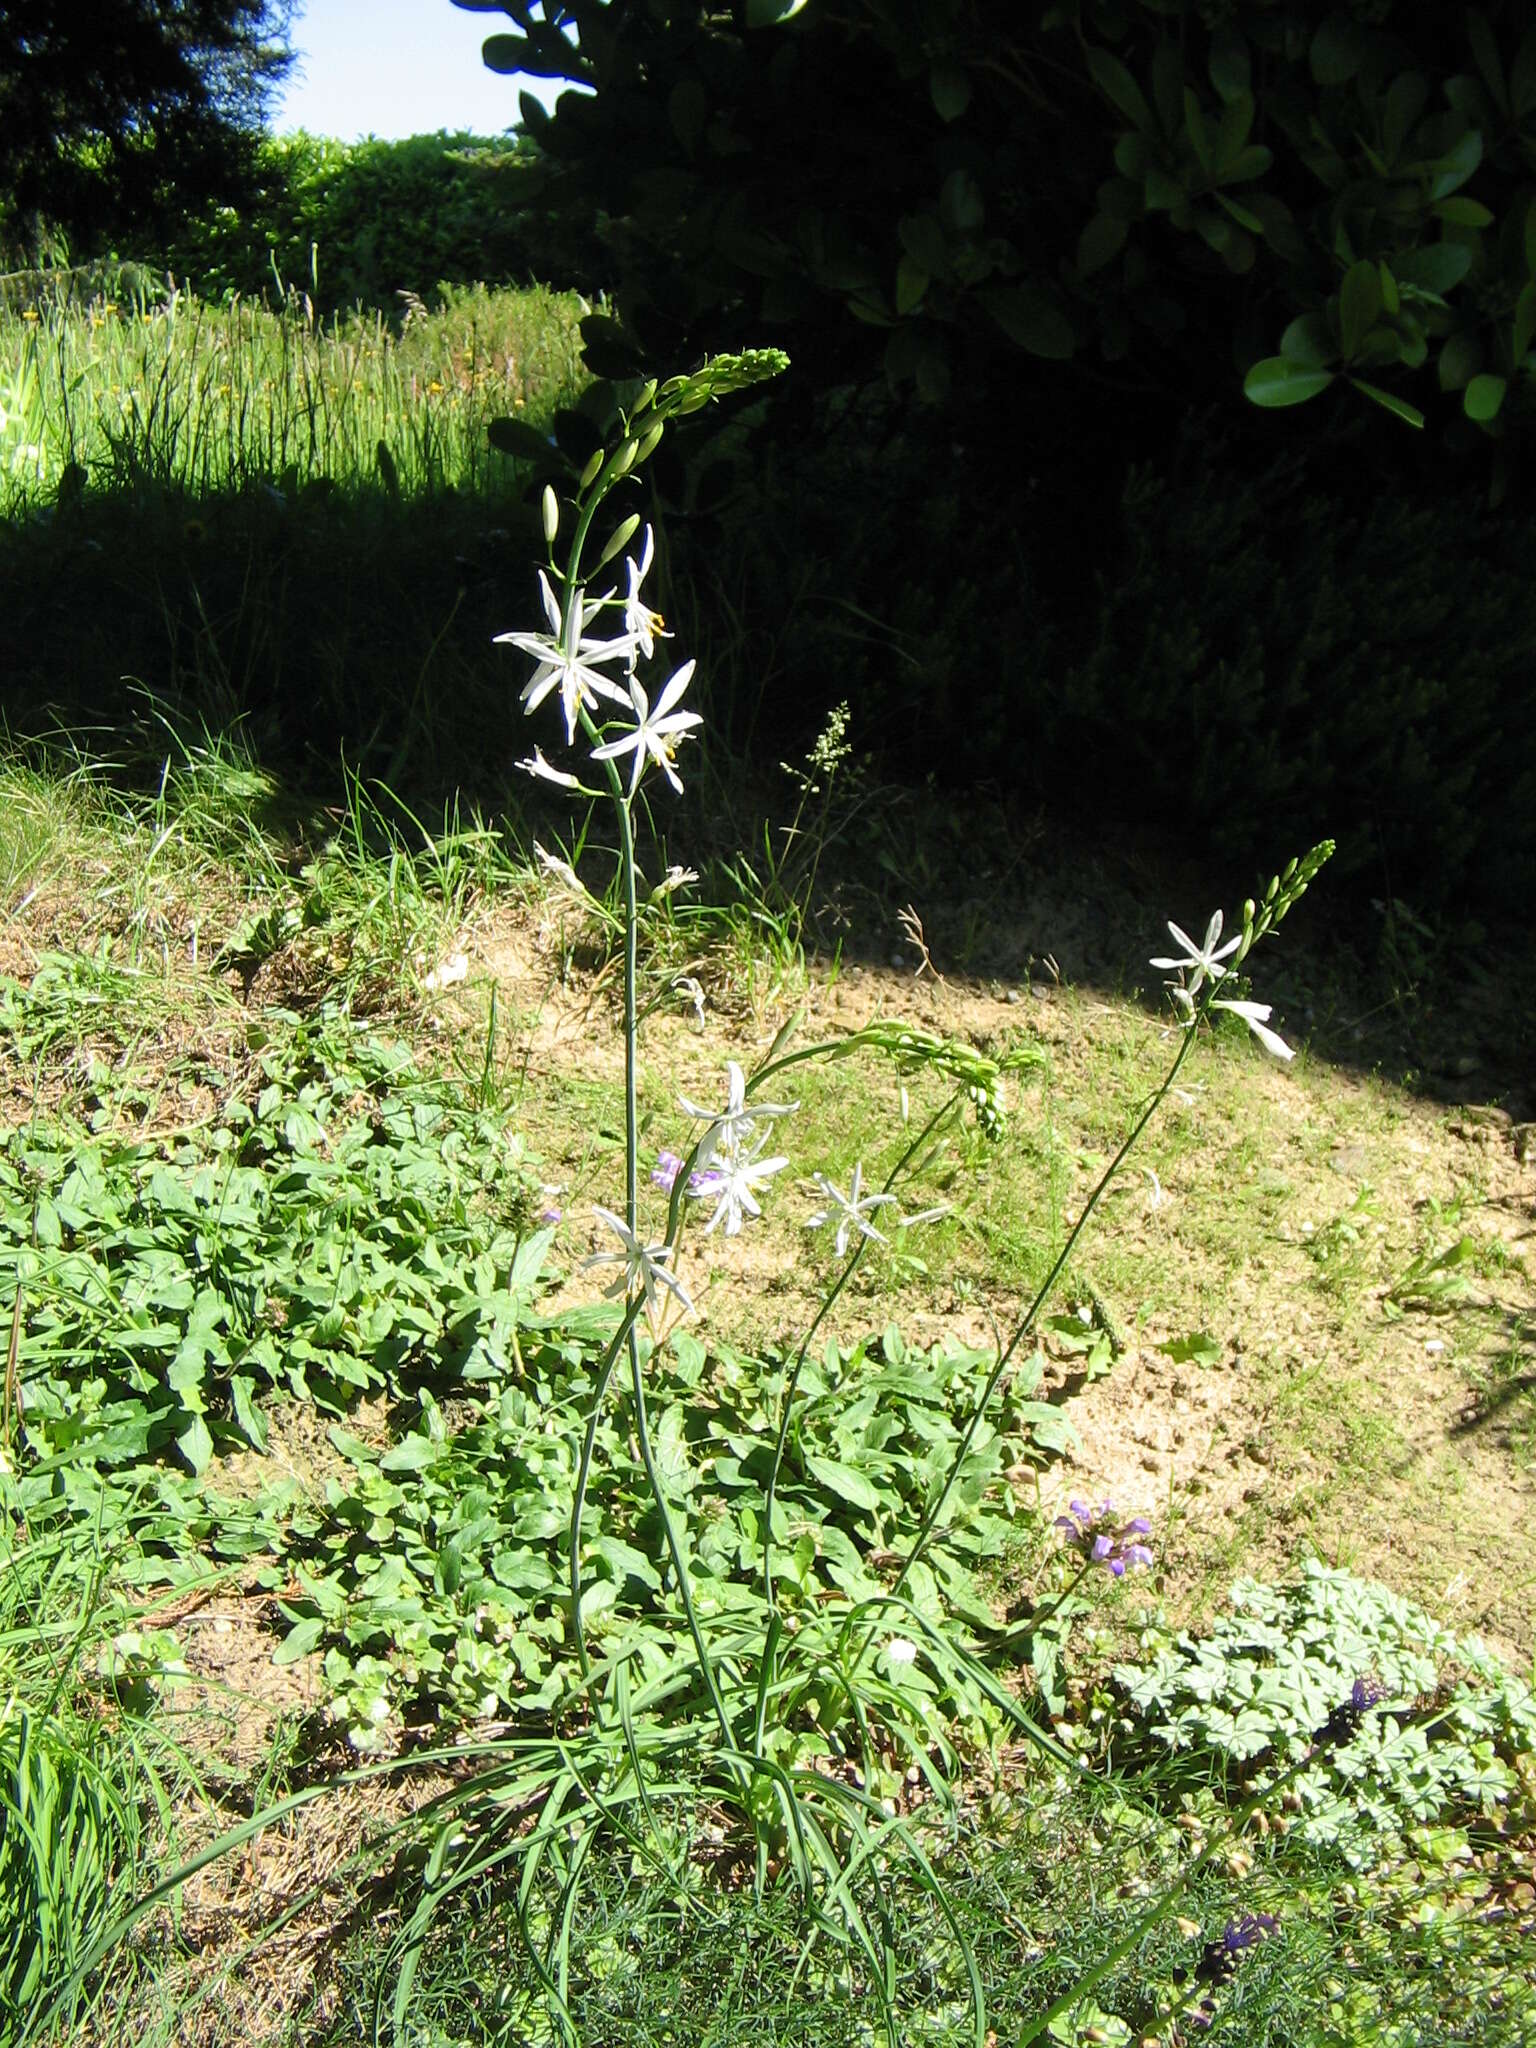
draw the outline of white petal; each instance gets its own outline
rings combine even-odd
[[[1228,1010],[1242,1017],[1263,1045],[1278,1057],[1288,1060],[1294,1056],[1293,1051],[1267,1024],[1273,1006],[1244,1000],[1232,999],[1215,1003],[1213,1007]]]
[[[547,780],[561,787],[579,789],[581,785],[575,776],[554,767],[543,756],[541,750],[536,748],[533,756],[516,764],[519,769],[536,777]]]
[[[679,668],[668,681],[656,706],[656,715],[659,720],[681,697],[688,687],[696,667],[696,659],[690,659]],[[687,714],[694,720],[700,722],[698,714]]]

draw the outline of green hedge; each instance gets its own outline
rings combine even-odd
[[[265,142],[258,153],[258,199],[242,213],[219,207],[188,221],[172,249],[134,252],[154,260],[206,299],[259,295],[281,286],[310,294],[319,312],[360,304],[396,312],[402,291],[428,299],[439,284],[587,281],[590,252],[567,232],[554,233],[544,198],[550,174],[522,143],[442,132],[395,142],[370,139],[351,145],[302,133]]]

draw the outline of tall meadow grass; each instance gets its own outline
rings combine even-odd
[[[359,310],[328,323],[316,319],[307,297],[290,289],[280,307],[240,300],[218,308],[171,290],[157,301],[78,300],[59,290],[21,310],[0,312],[0,516],[51,500],[75,465],[95,488],[146,483],[201,497],[260,482],[292,488],[372,486],[415,495],[449,488],[474,493],[494,484],[506,469],[485,438],[488,419],[511,413],[542,417],[580,388],[580,298],[537,286],[520,291],[450,290],[436,310],[405,294],[398,320]]]

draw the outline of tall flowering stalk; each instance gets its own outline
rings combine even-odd
[[[642,593],[654,559],[654,537],[647,526],[639,554],[624,559],[623,586],[592,593],[589,579],[626,551],[641,529],[638,513],[621,519],[589,571],[587,553],[594,523],[609,496],[633,479],[663,439],[669,420],[781,372],[788,364],[781,351],[767,350],[716,359],[691,376],[643,383],[620,416],[621,437],[616,448],[592,455],[567,505],[546,485],[541,516],[550,559],[538,580],[547,631],[498,636],[536,665],[520,696],[529,716],[557,695],[569,764],[548,761],[540,747],[522,765],[526,771],[565,790],[611,801],[618,830],[622,898],[625,1067],[625,1181],[623,1214],[596,1207],[594,1217],[615,1242],[588,1262],[617,1269],[611,1293],[624,1301],[620,1326],[601,1363],[578,1472],[570,1539],[571,1627],[583,1671],[591,1669],[582,1621],[581,1530],[599,1419],[621,1351],[627,1356],[636,1439],[707,1692],[727,1750],[734,1749],[733,1732],[695,1604],[686,1556],[655,1458],[637,1325],[643,1312],[655,1323],[662,1299],[670,1297],[686,1309],[692,1304],[673,1268],[677,1238],[648,1243],[641,1231],[637,1096],[637,883],[633,805],[657,774],[680,795],[675,753],[702,723],[698,713],[680,706],[696,669],[691,659],[678,665],[654,694],[639,673],[666,637],[663,620]],[[715,1218],[731,1235],[757,1207],[756,1192],[785,1161],[741,1154],[729,1140],[712,1149]],[[562,531],[570,533],[563,562],[555,554]]]

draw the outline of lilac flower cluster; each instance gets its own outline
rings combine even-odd
[[[1137,1517],[1116,1526],[1103,1526],[1113,1514],[1113,1503],[1107,1499],[1096,1507],[1075,1498],[1068,1505],[1068,1513],[1056,1519],[1054,1526],[1064,1531],[1073,1547],[1118,1578],[1129,1570],[1150,1569],[1153,1563],[1152,1550],[1140,1539],[1150,1534],[1152,1525],[1146,1517]]]

